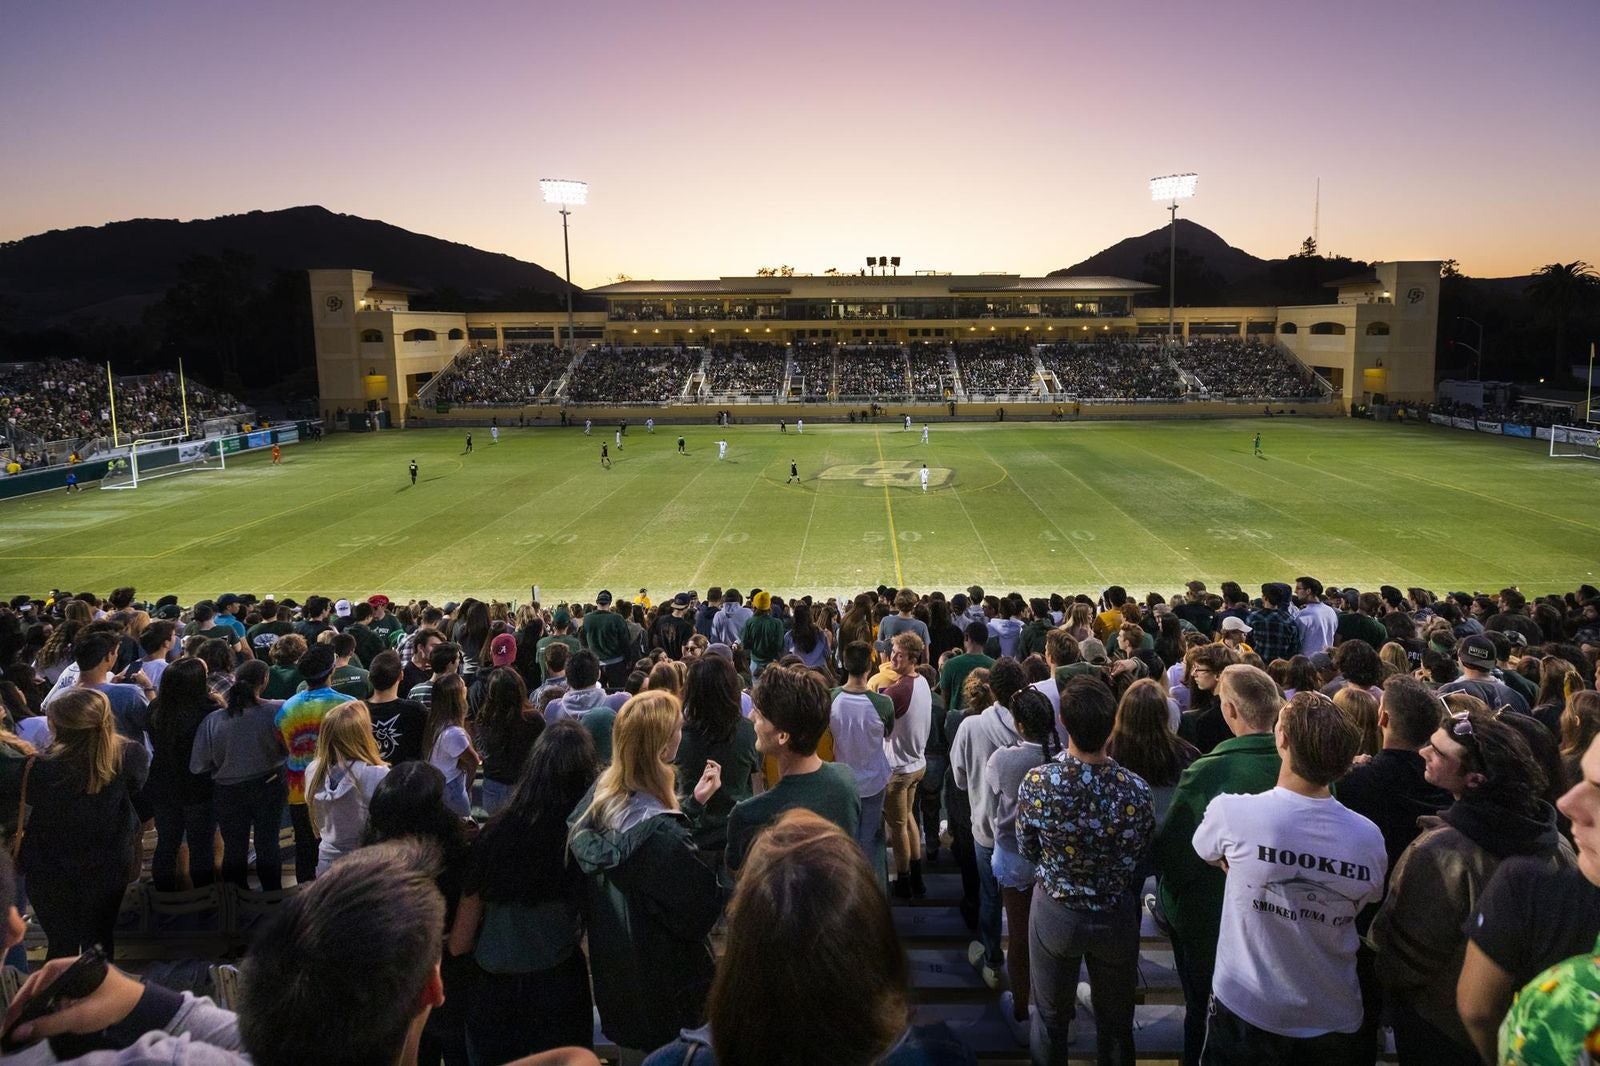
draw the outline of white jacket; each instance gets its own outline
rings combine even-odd
[[[359,847],[368,821],[368,810],[373,793],[389,772],[389,766],[359,762],[332,766],[311,800],[318,832],[321,838],[317,875],[324,874],[334,861]],[[318,760],[313,759],[307,768],[306,781],[311,781],[318,767]]]

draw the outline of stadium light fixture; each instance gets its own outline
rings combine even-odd
[[[1184,173],[1151,178],[1149,184],[1152,200],[1156,202],[1167,202],[1170,215],[1169,286],[1169,344],[1175,342],[1176,214],[1179,200],[1194,197],[1198,178],[1197,173]]]
[[[567,288],[567,338],[569,350],[576,349],[570,262],[570,248],[568,236],[568,222],[571,207],[587,205],[587,183],[568,179],[541,179],[539,183],[545,204],[558,204],[562,220],[564,257]]]

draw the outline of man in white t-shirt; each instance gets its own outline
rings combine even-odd
[[[866,642],[856,641],[846,645],[840,657],[848,676],[845,684],[833,690],[830,709],[830,728],[834,745],[833,761],[849,768],[855,777],[862,810],[857,839],[873,868],[882,875],[886,839],[882,816],[886,789],[892,773],[886,741],[894,725],[894,709],[890,699],[867,688],[866,679],[871,669],[872,649]]]
[[[1356,970],[1357,914],[1382,896],[1387,865],[1385,844],[1378,826],[1333,799],[1328,786],[1347,770],[1359,746],[1359,735],[1329,699],[1319,693],[1300,693],[1281,710],[1274,734],[1282,765],[1275,789],[1256,795],[1221,794],[1212,800],[1192,841],[1200,857],[1225,869],[1227,876],[1202,1066],[1299,1061],[1339,1066],[1373,1062],[1373,1047],[1362,1029],[1363,1008]]]

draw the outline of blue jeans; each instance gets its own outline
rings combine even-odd
[[[248,889],[249,851],[252,830],[255,838],[257,876],[264,891],[275,891],[281,888],[282,863],[279,836],[287,800],[287,786],[284,774],[280,771],[251,781],[215,786],[213,804],[223,843],[222,876],[224,881]]]
[[[189,872],[194,887],[203,887],[214,882],[214,837],[216,823],[211,800],[185,805],[158,802],[153,806],[157,840],[152,862],[152,881],[158,891],[171,891],[177,888],[177,860],[181,841],[187,841],[189,852]]]
[[[993,871],[994,848],[975,842],[979,891],[978,936],[985,950],[985,964],[998,971],[1004,967],[1004,956],[1001,943],[1002,929],[1002,900],[998,881]]]
[[[861,798],[861,809],[856,838],[880,883],[880,887],[887,889],[887,867],[885,858],[886,840],[883,817],[886,788],[871,796]]]
[[[516,786],[495,781],[484,776],[481,787],[481,807],[487,815],[492,816],[504,807],[509,801]]]

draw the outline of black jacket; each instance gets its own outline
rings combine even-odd
[[[1424,761],[1418,752],[1385,748],[1369,762],[1354,769],[1334,786],[1336,797],[1347,807],[1375,823],[1383,835],[1391,873],[1404,851],[1421,832],[1416,820],[1424,815],[1437,814],[1452,803],[1449,793],[1424,780]]]

